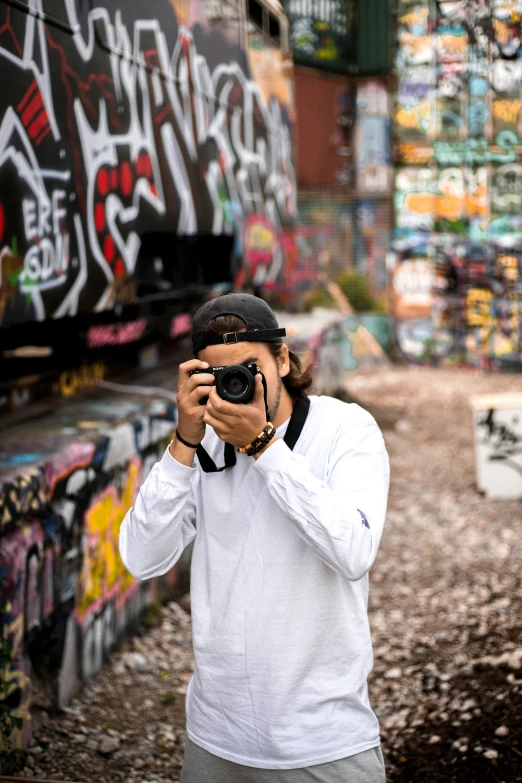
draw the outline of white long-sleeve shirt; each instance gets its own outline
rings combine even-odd
[[[238,453],[236,466],[217,473],[205,474],[198,465],[187,467],[174,460],[168,450],[143,483],[134,507],[126,515],[120,531],[120,552],[126,566],[136,578],[144,579],[163,574],[174,565],[189,542],[194,541],[191,571],[194,671],[187,693],[187,733],[191,740],[217,756],[248,766],[270,769],[297,768],[337,760],[379,745],[379,725],[368,701],[367,678],[374,663],[367,612],[368,571],[374,561],[384,525],[389,483],[389,462],[381,433],[372,416],[356,404],[347,404],[328,397],[312,397],[309,415],[293,452],[281,439],[271,445],[258,460]],[[223,444],[208,426],[203,445],[218,466],[224,465]],[[282,439],[287,422],[277,430]]]

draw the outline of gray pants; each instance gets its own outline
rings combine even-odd
[[[217,757],[194,743],[187,736],[184,760],[180,783],[385,783],[386,779],[382,751],[380,746],[336,761],[295,769],[260,769],[239,764]]]

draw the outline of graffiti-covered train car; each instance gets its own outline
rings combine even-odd
[[[276,0],[139,0],[0,0],[0,300],[0,338],[14,332],[5,328],[39,321],[47,324],[78,315],[106,313],[150,297],[174,297],[188,287],[225,282],[259,285],[276,279],[283,265],[283,237],[296,218],[292,136],[293,116],[291,59],[287,52],[287,21]]]

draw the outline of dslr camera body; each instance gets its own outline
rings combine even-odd
[[[261,375],[266,390],[266,383],[264,377],[259,368],[254,364],[240,364],[236,365],[212,367],[206,369],[192,370],[191,375],[205,373],[214,374],[216,391],[221,398],[229,402],[237,404],[247,404],[253,399],[255,388],[255,384],[254,379],[257,374]],[[200,404],[206,405],[209,396],[200,399]]]

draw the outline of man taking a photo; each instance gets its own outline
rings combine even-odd
[[[378,721],[368,702],[367,677],[374,663],[367,612],[368,572],[375,559],[384,524],[389,483],[389,463],[381,432],[370,414],[358,406],[324,396],[307,396],[312,378],[281,339],[285,332],[264,300],[245,294],[229,294],[206,303],[194,316],[192,335],[195,359],[180,365],[178,393],[178,426],[175,439],[145,481],[120,530],[120,552],[127,569],[139,580],[167,573],[192,540],[191,595],[195,667],[187,693],[187,738],[181,783],[385,783]]]

